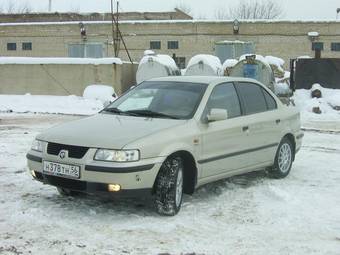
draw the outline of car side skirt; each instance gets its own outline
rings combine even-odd
[[[269,144],[264,146],[253,148],[241,151],[231,153],[209,158],[196,161],[200,164],[203,164],[219,160],[230,157],[238,156],[239,155],[253,152],[266,149],[273,147],[279,146],[277,145],[280,143],[272,143],[274,144]]]

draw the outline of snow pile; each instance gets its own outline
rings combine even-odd
[[[290,93],[290,89],[288,84],[286,83],[277,83],[277,81],[274,85],[275,93],[277,95],[286,95]]]
[[[97,100],[101,101],[104,105],[106,105],[111,102],[113,102],[116,98],[117,97],[116,95],[113,87],[106,85],[99,85],[97,84],[93,85],[88,85],[84,91],[83,96],[86,99],[90,99]]]
[[[120,64],[120,66],[123,62],[118,58],[44,58],[24,57],[0,57],[0,64],[91,64],[95,65],[106,64]]]
[[[274,65],[278,67],[282,67],[285,63],[286,62],[282,59],[277,57],[271,56],[266,56],[265,58],[267,62],[271,65]]]
[[[215,75],[219,76],[223,75],[223,71],[221,62],[219,58],[215,56],[206,54],[200,54],[191,58],[187,66],[186,76],[187,75]]]
[[[340,90],[336,89],[330,89],[324,88],[319,84],[314,84],[310,90],[302,89],[296,90],[294,94],[293,99],[297,107],[301,110],[302,116],[303,121],[310,120],[328,121],[335,120],[340,120],[340,111],[335,109],[336,108],[340,107]],[[322,94],[322,98],[311,98],[311,92],[316,89],[319,89]],[[313,113],[313,107],[319,107],[321,111],[321,114]]]
[[[222,66],[223,70],[227,70],[226,69],[234,67],[238,62],[238,60],[234,59],[229,59],[225,60],[225,61]]]
[[[283,67],[285,63],[286,62],[282,59],[277,57],[271,56],[266,56],[265,58],[268,64],[272,66],[275,66],[280,72],[284,73],[284,71]]]
[[[250,56],[254,56],[255,55],[255,59],[268,65],[270,64],[267,62],[266,58],[261,55],[250,54],[245,54],[241,56],[240,55],[239,61],[243,60],[247,60],[245,59]]]
[[[90,99],[85,98],[72,95],[70,96],[51,96],[33,95],[27,94],[25,95],[0,95],[0,112],[28,113],[28,112],[35,113],[65,114],[88,115],[94,114],[101,110],[104,106],[102,102],[98,100]]]
[[[156,54],[152,51],[148,50],[144,52],[144,56],[140,61],[136,75],[136,80],[138,84],[144,81],[148,80],[152,78],[163,77],[174,75],[180,75],[180,71],[175,62],[173,58],[168,55]]]
[[[275,78],[275,85],[274,83],[275,90],[275,94],[278,95],[285,95],[290,94],[291,90],[290,89],[289,83],[290,85],[290,72],[286,71],[285,71],[282,78]]]
[[[300,56],[296,58],[298,59],[309,59],[313,58],[307,55],[303,55],[305,56]]]
[[[162,65],[169,67],[174,70],[177,70],[178,68],[173,58],[172,59],[169,55],[159,54],[154,54],[154,51],[153,54],[146,54],[141,60],[139,64],[139,66],[141,66],[149,62],[156,62]],[[148,52],[146,53],[150,53],[152,52]]]
[[[151,55],[156,55],[156,53],[154,51],[150,50],[145,50],[144,52],[144,56]]]

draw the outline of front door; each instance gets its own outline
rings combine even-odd
[[[216,85],[211,94],[203,114],[203,120],[201,126],[200,125],[202,140],[202,153],[201,158],[198,162],[202,168],[202,178],[206,178],[226,173],[226,172],[235,170],[244,166],[245,156],[246,155],[238,153],[244,150],[247,143],[248,133],[244,128],[244,122],[241,111],[240,103],[233,83],[225,83]],[[228,119],[224,120],[207,123],[204,119],[211,110],[212,109],[226,109],[228,114]]]

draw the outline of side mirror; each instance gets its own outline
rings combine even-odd
[[[212,110],[211,108],[210,114],[207,115],[208,122],[211,122],[224,120],[228,119],[228,113],[226,109],[222,109],[214,108]]]

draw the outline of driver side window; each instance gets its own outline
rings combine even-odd
[[[228,114],[228,119],[233,118],[240,116],[241,116],[241,110],[239,101],[234,85],[231,83],[225,83],[223,84],[217,85],[213,90],[207,103],[206,110],[206,114],[210,113],[211,109],[217,108],[218,109],[223,109],[227,110]]]

